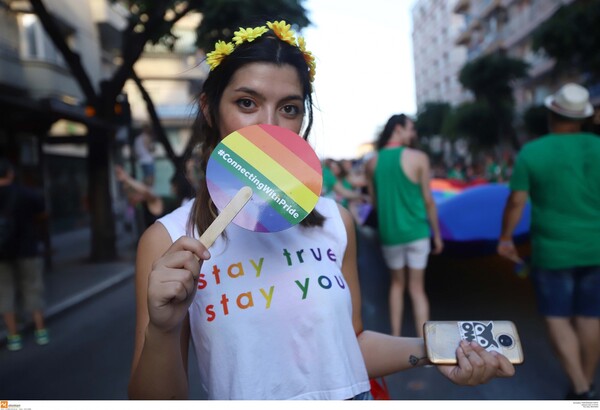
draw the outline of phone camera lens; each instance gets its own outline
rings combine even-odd
[[[498,340],[501,345],[505,347],[509,347],[513,345],[513,340],[511,336],[505,334],[500,336],[499,336]]]

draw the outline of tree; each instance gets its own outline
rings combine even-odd
[[[474,140],[474,145],[485,147],[490,147],[502,141],[510,141],[516,150],[520,145],[513,125],[514,107],[514,99],[512,91],[512,83],[516,80],[527,77],[528,64],[522,60],[509,57],[500,52],[492,54],[485,55],[465,64],[459,74],[459,80],[464,87],[472,92],[476,102],[464,104],[457,112],[459,119],[455,121],[456,130],[468,131],[467,136]],[[475,122],[481,122],[487,128],[479,129],[466,123],[468,119]],[[478,119],[477,115],[481,115],[483,119]]]
[[[415,124],[418,135],[428,137],[442,134],[442,129],[444,122],[450,113],[452,108],[450,104],[446,102],[428,102],[423,105],[423,107],[418,113],[417,119]]]
[[[300,29],[311,24],[307,16],[307,10],[302,6],[302,1],[294,0],[254,0],[250,1],[238,0],[207,0],[202,8],[203,22],[198,28],[197,44],[200,49],[207,50],[212,49],[216,41],[225,38],[231,38],[234,31],[241,27],[253,27],[266,21],[285,20],[295,25],[294,29]]]
[[[243,15],[262,15],[270,19],[280,19],[281,15],[275,12],[280,8],[286,12],[285,17],[303,27],[309,24],[305,9],[301,6],[302,0],[258,0],[250,2],[243,0],[161,0],[136,0],[120,1],[129,7],[129,21],[122,33],[122,46],[120,52],[122,62],[111,76],[96,88],[81,62],[80,55],[70,47],[54,17],[49,13],[43,0],[29,0],[33,11],[38,17],[51,40],[61,54],[83,93],[85,98],[86,111],[91,118],[87,124],[88,128],[88,181],[91,210],[91,257],[92,261],[111,260],[116,258],[116,231],[110,189],[110,153],[115,131],[119,122],[117,113],[122,90],[127,79],[136,77],[133,71],[133,65],[140,57],[147,42],[174,45],[176,37],[171,30],[176,22],[192,11],[206,12],[202,21],[202,35],[199,39],[198,44],[209,44],[211,36],[237,29]],[[170,156],[174,155],[166,138],[157,116],[152,116],[154,128]],[[182,166],[176,158],[172,158],[178,171]],[[138,88],[143,89],[143,83],[137,80]],[[149,95],[143,93],[148,103]],[[150,110],[153,104],[147,104]]]
[[[540,25],[532,34],[532,50],[544,53],[556,61],[555,70],[559,72],[585,74],[589,83],[600,81],[600,55],[597,50],[600,43],[600,3],[596,0],[579,0],[567,5],[562,6],[547,20]]]
[[[505,120],[508,114],[498,115],[497,111],[490,106],[486,100],[462,103],[453,111],[452,115],[445,124],[445,130],[451,138],[456,138],[463,135],[469,142],[471,150],[475,152],[494,147],[500,143],[499,135],[500,121]]]

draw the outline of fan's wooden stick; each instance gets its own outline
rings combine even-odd
[[[211,247],[216,239],[223,231],[227,226],[235,217],[250,199],[252,195],[252,189],[248,185],[239,190],[213,222],[201,236],[200,241],[207,249]]]

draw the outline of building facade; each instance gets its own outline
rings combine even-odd
[[[85,226],[89,219],[88,184],[86,164],[87,148],[85,137],[90,119],[86,112],[84,95],[60,53],[55,47],[28,1],[0,0],[0,109],[3,113],[0,129],[0,154],[7,157],[15,164],[20,182],[43,190],[51,217],[50,230],[57,232]],[[97,90],[103,79],[110,76],[118,63],[115,52],[119,47],[119,32],[126,23],[127,11],[118,4],[112,4],[107,0],[46,0],[44,4],[70,48],[77,53],[93,87]]]
[[[90,222],[88,130],[95,120],[86,103],[84,94],[61,54],[55,47],[28,0],[0,0],[0,109],[3,113],[0,123],[0,155],[8,157],[16,165],[20,182],[44,190],[51,217],[51,231],[57,233],[88,226]],[[153,100],[154,106],[175,152],[181,154],[190,137],[192,123],[197,111],[195,100],[208,71],[203,58],[195,46],[195,31],[202,17],[191,14],[179,20],[173,30],[176,38],[172,48],[159,44],[147,46],[133,68]],[[118,2],[107,0],[44,0],[44,5],[55,20],[70,49],[77,53],[93,88],[97,94],[103,81],[111,79],[123,61],[122,51],[122,34],[128,23],[129,11]],[[116,148],[125,145],[142,123],[148,122],[147,106],[135,84],[127,81],[122,94],[133,123],[123,125],[111,144]],[[173,165],[166,159],[161,145],[157,143],[158,193],[169,193],[169,181]],[[118,185],[113,177],[109,182],[114,212],[118,214],[124,206]],[[111,161],[122,161],[120,150],[110,153]]]
[[[454,12],[457,0],[417,0],[412,10],[412,20],[413,24],[412,39],[415,76],[416,99],[418,110],[427,102],[447,102],[453,105],[457,105],[469,98],[469,94],[463,89],[458,79],[458,73],[466,61],[467,56],[465,47],[456,46],[456,39],[464,25],[464,16]]]

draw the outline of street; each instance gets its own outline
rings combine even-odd
[[[497,379],[483,386],[471,387],[458,387],[447,380],[434,367],[420,368],[385,377],[393,400],[554,400],[563,398],[567,388],[567,380],[553,356],[542,323],[535,310],[532,292],[529,282],[516,276],[505,262],[494,257],[466,258],[441,256],[432,258],[427,277],[427,288],[431,305],[432,320],[511,320],[516,323],[523,344],[525,363],[517,367],[517,374],[509,379]],[[42,347],[35,345],[30,332],[26,332],[24,349],[18,352],[0,351],[0,398],[15,400],[103,400],[126,399],[134,332],[134,280],[130,278],[90,299],[50,319],[51,343]],[[363,316],[366,329],[388,332],[387,291],[387,272],[379,255],[376,242],[368,231],[359,231],[359,264],[363,303]],[[198,383],[198,372],[194,365],[190,365],[190,399],[202,399],[206,397]],[[414,336],[414,326],[407,305],[403,329],[405,336]]]
[[[51,342],[48,346],[36,346],[30,333],[25,335],[24,350],[17,352],[10,352],[5,349],[0,350],[0,398],[17,400],[127,400],[127,390],[133,346],[135,315],[133,277],[121,284],[58,316],[50,322]],[[206,396],[200,388],[191,386],[190,399],[204,399]],[[190,365],[190,379],[198,380],[197,371]]]
[[[24,349],[18,352],[10,352],[4,349],[0,352],[0,360],[2,364],[0,368],[0,397],[11,399],[35,399],[52,400],[75,399],[79,400],[114,399],[125,399],[127,395],[127,386],[133,342],[134,310],[133,279],[56,317],[49,322],[51,334],[51,343],[46,346],[36,346],[30,331],[25,334]]]

